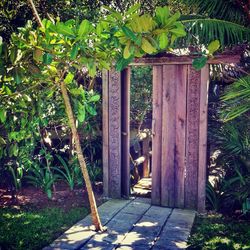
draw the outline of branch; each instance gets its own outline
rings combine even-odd
[[[30,4],[34,15],[37,21],[39,26],[43,28],[44,28],[44,26],[38,13],[34,4],[33,0],[27,0]]]

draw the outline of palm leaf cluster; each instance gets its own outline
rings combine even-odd
[[[235,2],[237,1],[229,0],[182,0],[182,2],[186,4],[195,8],[197,14],[217,19],[221,19],[245,25],[247,24],[247,19],[245,14],[242,8]]]
[[[177,46],[186,47],[190,45],[208,45],[211,41],[215,40],[219,40],[222,48],[239,44],[248,43],[250,39],[250,29],[248,25],[248,21],[247,16],[243,9],[236,1],[232,0],[181,0],[182,3],[189,6],[189,10],[182,17],[182,23],[186,26],[187,36],[185,39],[179,39]]]
[[[225,121],[231,120],[243,114],[247,114],[250,110],[250,76],[246,76],[238,80],[233,84],[230,85],[221,99],[223,101],[224,105],[224,110],[222,114]]]
[[[243,43],[245,43],[250,40],[250,29],[246,27],[239,24],[228,21],[216,19],[204,18],[198,18],[192,19],[181,20],[186,27],[187,33],[187,37],[185,37],[185,43],[183,44],[184,39],[182,39],[182,45],[195,44],[197,45],[202,44],[206,45],[215,39],[219,40],[222,47]]]

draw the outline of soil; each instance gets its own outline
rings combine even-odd
[[[89,208],[89,204],[87,192],[85,187],[83,188],[76,188],[75,190],[71,191],[68,187],[66,183],[61,182],[56,185],[55,190],[57,190],[53,192],[53,196],[50,201],[47,196],[42,190],[32,186],[24,187],[16,193],[15,198],[12,197],[11,192],[4,188],[0,188],[0,207],[7,207],[20,208],[22,207],[34,209],[40,209],[52,207],[58,207],[62,208],[66,211],[73,207],[80,207],[85,206],[83,207]],[[96,183],[92,186],[95,194],[96,200],[98,206],[103,203],[102,192],[102,183]]]

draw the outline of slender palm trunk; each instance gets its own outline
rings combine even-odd
[[[78,158],[80,166],[84,179],[86,186],[90,204],[92,220],[95,227],[97,231],[101,231],[102,227],[98,212],[94,195],[91,183],[87,169],[86,163],[83,155],[80,143],[79,135],[76,128],[75,121],[71,105],[67,90],[65,85],[64,82],[61,82],[61,90],[65,105],[65,109],[68,117],[69,123],[75,143],[76,147],[76,151]]]

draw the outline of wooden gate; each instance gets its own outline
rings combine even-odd
[[[136,60],[132,65],[153,65],[153,117],[152,128],[153,132],[152,147],[152,203],[164,206],[195,209],[199,211],[205,211],[206,162],[207,128],[207,115],[209,72],[208,64],[200,71],[193,70],[191,57],[177,57],[144,58]],[[104,195],[114,198],[129,197],[130,166],[129,161],[129,108],[130,72],[129,68],[120,73],[113,70],[104,73],[103,78],[103,153]],[[228,58],[223,56],[212,59],[208,63],[215,64],[239,62],[238,56]]]

